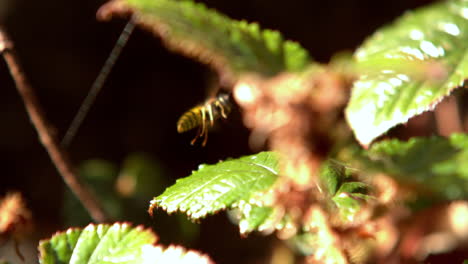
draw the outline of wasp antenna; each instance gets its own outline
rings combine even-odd
[[[70,144],[77,132],[102,88],[104,83],[111,71],[116,62],[117,59],[121,53],[123,48],[126,44],[130,36],[133,31],[135,26],[134,22],[131,19],[126,25],[109,55],[96,79],[93,83],[90,90],[84,100],[66,132],[61,144],[63,147],[67,147]]]

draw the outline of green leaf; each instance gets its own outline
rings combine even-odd
[[[411,139],[407,142],[396,140],[387,140],[374,144],[369,151],[362,151],[354,157],[361,155],[361,162],[363,162],[364,167],[382,172],[394,177],[400,182],[409,184],[414,187],[419,187],[420,191],[432,194],[436,194],[439,198],[452,200],[457,199],[468,199],[468,136],[464,134],[455,134],[448,138],[437,137],[425,138],[415,138]]]
[[[329,201],[337,207],[332,206],[332,208],[337,208],[341,219],[345,222],[352,222],[356,214],[360,211],[362,204],[372,197],[367,195],[369,187],[366,183],[355,181],[349,181],[352,179],[352,175],[348,175],[348,172],[343,164],[334,160],[328,160],[322,165],[320,173],[320,182],[325,188],[328,193]]]
[[[112,225],[90,225],[83,229],[70,229],[65,232],[58,233],[50,239],[41,241],[39,246],[40,254],[40,262],[45,264],[58,263],[143,263],[143,251],[145,245],[151,245],[156,242],[157,238],[153,233],[140,227],[134,228],[127,224],[116,224]]]
[[[133,13],[132,18],[139,24],[160,36],[169,48],[210,65],[216,69],[223,80],[234,83],[241,73],[258,73],[267,76],[271,76],[284,71],[302,71],[310,62],[309,54],[300,45],[294,42],[284,40],[279,32],[271,30],[261,30],[258,24],[244,21],[235,21],[211,9],[207,8],[202,4],[191,1],[157,0],[121,0],[111,2],[103,7],[97,15],[106,18],[114,14],[126,14],[128,10]]]
[[[242,214],[239,222],[240,234],[246,234],[256,230],[262,231],[268,229],[274,229],[273,224],[275,223],[272,218],[274,218],[275,213],[275,209],[271,207],[256,206],[254,205],[248,204],[241,210]]]
[[[360,77],[354,84],[351,98],[346,110],[347,119],[359,142],[366,146],[393,126],[406,122],[409,118],[431,109],[454,89],[463,86],[468,77],[468,0],[453,0],[434,4],[406,14],[392,25],[385,27],[377,32],[370,38],[356,51],[355,56],[357,71],[361,73]]]
[[[345,170],[344,166],[332,160],[326,162],[321,166],[320,175],[320,181],[323,186],[330,195],[334,195],[346,177]]]
[[[369,186],[367,184],[360,182],[344,182],[340,187],[336,194],[332,198],[332,200],[335,204],[339,211],[340,216],[343,221],[351,223],[354,219],[354,216],[360,211],[363,204],[372,198],[371,196],[365,194],[368,190]]]
[[[193,172],[190,176],[179,180],[172,186],[166,189],[164,193],[152,200],[149,211],[152,212],[155,207],[160,207],[169,213],[180,211],[186,213],[191,219],[198,219],[215,212],[232,206],[236,203],[243,201],[250,203],[261,204],[262,202],[258,194],[262,192],[266,192],[274,183],[278,177],[278,170],[279,154],[272,152],[262,152],[258,154],[220,162],[214,165],[200,165],[198,171]]]
[[[40,255],[40,263],[45,264],[86,263],[90,264],[115,263],[135,264],[152,263],[193,264],[207,264],[212,263],[208,257],[194,251],[188,251],[181,247],[177,246],[171,246],[167,248],[154,245],[158,238],[154,233],[141,227],[132,227],[128,224],[116,223],[112,225],[105,224],[95,225],[92,224],[83,229],[77,228],[68,229],[67,231],[55,234],[52,238],[40,241],[39,247]]]
[[[277,204],[270,206],[259,206],[259,205],[242,202],[238,204],[235,204],[236,210],[232,210],[231,213],[235,213],[235,214],[239,220],[239,229],[241,234],[245,235],[254,231],[258,231],[264,234],[269,234],[274,231],[292,227],[297,224],[292,221],[292,219],[284,209],[284,207]]]
[[[338,192],[332,199],[339,211],[340,216],[342,220],[346,223],[350,223],[354,221],[355,216],[361,209],[362,205],[366,202],[371,199],[371,196],[359,193]]]

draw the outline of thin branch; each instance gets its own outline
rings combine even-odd
[[[135,24],[130,20],[126,25],[119,37],[118,40],[104,64],[100,72],[95,80],[92,85],[90,90],[88,94],[81,105],[70,126],[66,132],[61,144],[64,148],[68,147],[75,136],[79,128],[90,110],[98,95],[103,87],[105,81],[109,75],[111,71],[122,51],[135,27]]]
[[[80,182],[77,176],[76,171],[69,159],[67,153],[60,146],[51,126],[45,117],[44,113],[36,96],[26,78],[22,70],[16,55],[14,51],[13,44],[4,30],[0,29],[0,50],[5,60],[16,85],[16,87],[25,105],[29,117],[39,136],[40,141],[47,151],[52,161],[66,183],[90,214],[94,221],[99,222],[105,222],[108,218],[106,214],[99,202],[86,186]]]

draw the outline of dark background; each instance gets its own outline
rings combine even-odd
[[[251,153],[247,146],[248,131],[243,127],[237,115],[211,134],[206,148],[189,145],[194,133],[176,134],[176,121],[182,113],[204,99],[213,85],[213,73],[204,66],[166,50],[158,39],[138,28],[130,39],[91,111],[69,149],[73,161],[77,164],[90,158],[101,158],[118,164],[131,152],[146,152],[164,165],[168,182],[187,175],[201,163],[212,163],[222,159]],[[117,19],[107,23],[95,21],[96,10],[106,1],[86,0],[51,0],[45,1],[23,0],[0,0],[0,22],[11,35],[28,78],[39,97],[48,118],[55,127],[59,136],[63,135],[127,21]],[[374,30],[402,14],[406,10],[427,4],[429,0],[400,0],[394,1],[356,0],[333,0],[323,1],[301,0],[278,1],[266,0],[239,0],[235,1],[205,0],[208,6],[223,12],[232,18],[258,22],[264,27],[281,31],[286,38],[300,42],[316,60],[326,63],[335,52],[354,49]],[[39,238],[49,237],[55,230],[63,229],[62,215],[64,184],[52,164],[29,121],[3,60],[0,64],[0,86],[2,93],[0,97],[0,166],[1,170],[0,196],[10,190],[18,190],[22,192],[33,215]],[[229,223],[224,215],[210,217],[202,222],[200,238],[191,246],[209,254],[217,263],[260,263],[268,240],[257,235],[244,239],[239,238],[237,227]],[[165,236],[164,241],[172,242],[170,236]],[[257,252],[254,247],[264,248]]]

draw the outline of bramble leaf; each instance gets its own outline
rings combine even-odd
[[[213,10],[207,8],[202,4],[191,1],[156,0],[115,0],[102,7],[98,14],[101,18],[107,18],[115,14],[124,15],[129,12],[133,14],[133,20],[138,24],[150,30],[162,38],[168,48],[211,65],[220,75],[222,80],[235,83],[241,73],[256,73],[267,76],[271,76],[284,71],[302,71],[310,62],[309,54],[300,45],[294,42],[284,40],[279,32],[271,30],[261,30],[258,24],[233,20]]]
[[[116,223],[112,225],[105,224],[97,225],[92,224],[83,229],[73,228],[66,231],[58,233],[49,239],[43,240],[39,243],[40,259],[40,263],[46,264],[75,263],[125,263],[129,264],[152,263],[162,263],[185,264],[193,263],[204,264],[212,263],[209,258],[194,251],[187,251],[181,247],[173,246],[166,248],[153,245],[157,240],[157,236],[153,233],[140,227],[134,228],[127,224]]]
[[[273,230],[276,223],[276,219],[275,215],[277,215],[276,209],[272,207],[257,206],[255,205],[247,204],[241,211],[241,218],[239,222],[239,228],[241,234],[245,234],[255,231],[253,230],[263,231],[269,229]]]
[[[342,220],[345,222],[352,222],[355,214],[358,213],[364,203],[372,197],[367,194],[369,187],[366,183],[355,181],[350,181],[353,179],[347,174],[346,167],[338,162],[333,160],[329,160],[323,164],[320,171],[320,182],[327,192],[327,195],[336,207]]]
[[[395,139],[382,141],[375,144],[367,151],[359,150],[360,154],[355,153],[354,157],[360,157],[363,166],[368,170],[372,170],[385,173],[395,178],[401,183],[409,184],[414,187],[420,187],[420,191],[435,195],[442,199],[447,199],[451,200],[468,198],[468,165],[466,161],[468,160],[468,136],[464,134],[455,134],[448,138],[437,137],[425,138],[415,138],[411,139],[407,142],[400,141]]]
[[[322,165],[319,176],[320,176],[320,180],[321,184],[326,190],[330,195],[334,195],[337,191],[342,183],[346,178],[344,166],[331,160],[329,160]]]
[[[344,192],[339,191],[332,199],[335,204],[338,208],[341,219],[345,222],[350,222],[354,221],[354,216],[360,211],[362,206],[369,200],[372,199],[372,196],[357,192]],[[356,183],[363,184],[358,182],[352,182]],[[368,185],[362,185],[367,186]]]
[[[164,193],[153,199],[149,210],[151,214],[155,207],[160,207],[169,213],[180,211],[186,213],[190,218],[195,219],[203,218],[208,214],[224,209],[233,207],[235,203],[245,202],[249,203],[262,204],[261,198],[258,194],[267,191],[274,183],[278,177],[278,170],[279,154],[272,152],[262,152],[255,155],[247,156],[237,159],[231,159],[212,165],[200,165],[199,169],[186,178],[180,179],[172,186],[166,189]]]
[[[39,246],[41,263],[101,263],[105,260],[109,262],[115,262],[126,259],[130,263],[142,263],[143,245],[151,245],[156,242],[157,238],[152,232],[139,228],[133,228],[127,224],[115,224],[113,225],[89,225],[83,229],[68,229],[66,232],[58,233],[48,240],[42,240]]]
[[[466,84],[468,76],[468,0],[453,0],[438,3],[406,14],[392,25],[385,27],[378,31],[363,44],[355,53],[356,71],[362,75],[354,84],[351,98],[346,110],[346,117],[358,140],[361,144],[366,146],[389,129],[425,111],[432,110],[446,96],[450,94],[453,90]]]

